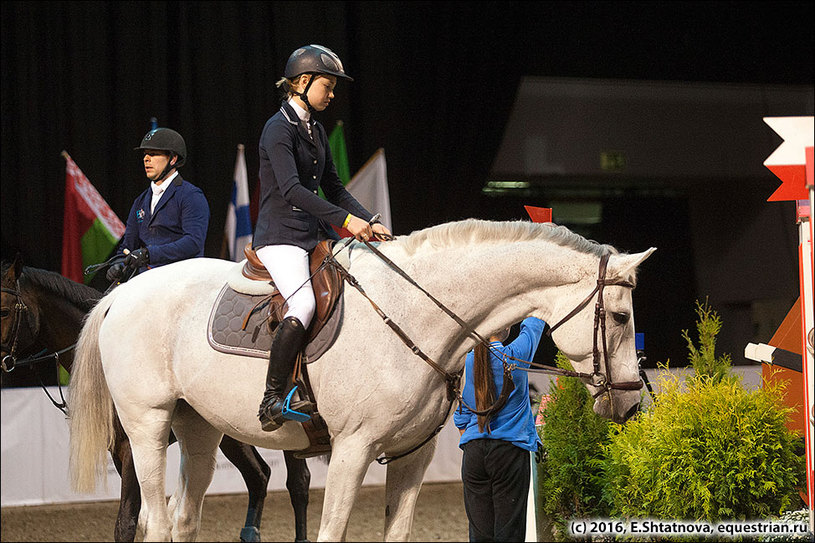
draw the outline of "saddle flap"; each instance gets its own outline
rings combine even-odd
[[[328,320],[343,288],[343,279],[333,266],[323,266],[326,257],[332,254],[333,240],[322,240],[309,255],[312,286],[316,303],[315,314],[309,329],[308,340],[313,339]],[[246,278],[268,282],[272,281],[268,271],[259,259],[249,243],[244,249],[246,260],[242,272]],[[282,296],[276,288],[270,306],[271,310],[275,312],[273,316],[278,321],[282,320],[286,307]]]

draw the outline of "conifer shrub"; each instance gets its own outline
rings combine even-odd
[[[689,353],[688,360],[697,376],[706,376],[717,382],[727,377],[731,377],[730,372],[732,365],[732,359],[728,353],[717,357],[715,352],[716,338],[722,327],[722,322],[720,317],[707,301],[703,304],[697,300],[696,304],[697,324],[697,330],[699,341],[698,347],[694,344],[687,330],[683,330],[682,336],[686,341]]]
[[[541,454],[538,458],[538,504],[555,524],[554,537],[559,540],[565,539],[564,525],[569,519],[603,517],[608,515],[607,505],[602,501],[604,481],[601,468],[604,456],[604,445],[608,443],[610,422],[595,414],[593,410],[594,401],[581,381],[576,378],[560,376],[550,387],[550,396],[542,410],[543,425],[538,428],[543,446]],[[562,353],[558,353],[556,360],[558,366],[565,369],[572,369],[570,362]]]
[[[717,314],[706,304],[697,304],[700,347],[694,346],[687,332],[682,332],[688,343],[691,363],[696,371],[683,386],[677,377],[668,374],[660,379],[661,390],[650,409],[622,426],[614,426],[605,449],[606,456],[603,466],[606,496],[611,515],[629,518],[653,518],[683,520],[751,520],[767,518],[801,506],[797,490],[804,480],[804,459],[799,452],[800,439],[786,428],[785,421],[790,409],[782,406],[783,384],[752,391],[745,390],[737,376],[730,374],[730,357],[715,357],[715,338],[722,326]]]

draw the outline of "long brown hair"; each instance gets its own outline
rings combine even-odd
[[[476,407],[477,411],[483,411],[494,404],[496,396],[496,389],[492,367],[490,360],[491,356],[489,349],[485,344],[479,343],[474,350],[473,377]],[[483,433],[485,425],[489,434],[490,431],[489,422],[490,414],[477,416],[479,431]]]

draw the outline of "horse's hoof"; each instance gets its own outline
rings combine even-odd
[[[252,526],[247,526],[242,529],[240,533],[240,540],[246,542],[252,542],[256,543],[261,541],[259,528]]]
[[[310,543],[312,542],[308,539],[295,539],[295,543]]]

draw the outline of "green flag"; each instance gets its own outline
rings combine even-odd
[[[351,178],[346,144],[345,140],[343,122],[339,120],[329,137],[329,145],[338,176],[344,185],[347,185]]]

